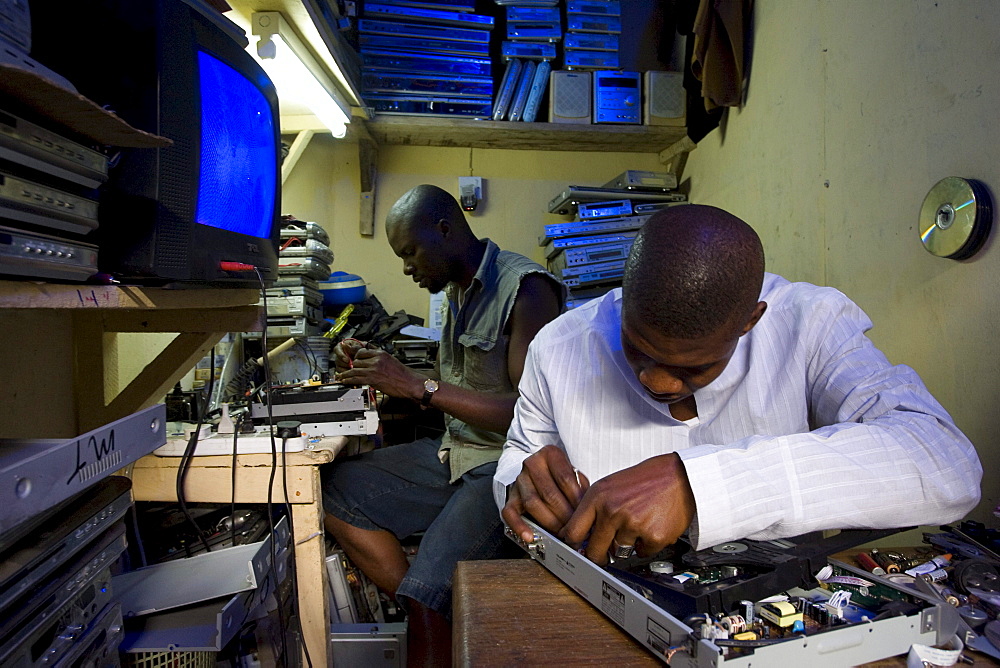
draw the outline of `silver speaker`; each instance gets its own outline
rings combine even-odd
[[[644,124],[662,126],[684,126],[686,122],[686,95],[683,86],[683,73],[679,72],[655,71],[647,71],[644,76],[645,99],[644,108]]]
[[[549,123],[568,123],[591,124],[592,77],[590,72],[555,70],[550,73],[550,88]]]

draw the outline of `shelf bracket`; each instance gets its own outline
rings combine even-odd
[[[257,331],[264,327],[261,308],[255,304],[197,311],[183,309],[82,311],[74,314],[77,402],[79,430],[88,430],[155,404],[229,331]],[[117,342],[112,334],[119,332],[157,332],[176,333],[176,337],[125,387],[119,389],[115,368],[117,363]],[[95,342],[101,342],[101,350],[95,350]]]
[[[666,167],[666,171],[674,174],[679,178],[681,177],[687,160],[688,153],[698,146],[688,136],[684,136],[683,138],[666,148],[658,154],[659,161]]]
[[[315,133],[314,130],[306,129],[298,132],[289,149],[288,155],[283,159],[281,167],[281,181],[283,185],[310,142]]]

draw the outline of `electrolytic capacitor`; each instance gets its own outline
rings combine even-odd
[[[755,610],[753,601],[747,600],[741,600],[739,604],[742,610],[742,615],[748,625],[752,625],[755,621]]]

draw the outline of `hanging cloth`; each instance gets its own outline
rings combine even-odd
[[[744,62],[745,30],[749,29],[752,13],[752,0],[701,0],[694,24],[694,40],[691,67],[693,73],[702,83],[701,93],[707,111],[726,106],[739,106],[742,101]]]

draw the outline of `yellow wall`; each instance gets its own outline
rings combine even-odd
[[[983,520],[998,502],[1000,458],[995,438],[1000,362],[994,348],[1000,326],[1000,292],[990,284],[1000,265],[1000,255],[991,240],[976,257],[963,263],[934,257],[923,249],[917,233],[919,207],[930,188],[944,176],[974,177],[997,189],[1000,179],[995,122],[1000,103],[998,82],[1000,6],[991,0],[837,0],[756,0],[751,78],[745,109],[735,111],[691,153],[683,175],[694,201],[726,207],[755,226],[764,240],[770,269],[791,278],[836,286],[856,300],[875,321],[872,337],[893,362],[912,365],[978,448],[986,472],[983,503],[973,515]],[[284,212],[321,223],[330,233],[336,257],[333,268],[361,275],[389,312],[400,309],[426,317],[427,296],[400,273],[401,266],[386,245],[381,223],[390,204],[408,188],[427,181],[457,193],[457,176],[476,175],[486,179],[486,204],[470,221],[476,233],[541,261],[536,239],[542,225],[560,219],[545,213],[548,200],[567,184],[598,185],[625,169],[659,169],[654,155],[381,147],[374,239],[358,235],[359,184],[356,145],[318,135],[303,156],[284,187]]]
[[[402,274],[402,265],[386,243],[383,226],[385,215],[397,198],[416,185],[429,182],[458,195],[458,176],[478,176],[484,179],[484,199],[477,211],[467,216],[476,235],[493,239],[501,248],[516,251],[544,264],[544,256],[537,240],[545,224],[566,220],[546,212],[548,202],[568,185],[602,185],[626,169],[661,170],[656,154],[593,153],[394,146],[379,148],[374,238],[359,235],[358,213],[360,195],[356,145],[324,135],[315,137],[283,186],[283,212],[319,223],[329,232],[335,257],[332,269],[356,274],[367,280],[369,289],[390,313],[402,309],[411,314],[427,318],[428,294]]]
[[[503,248],[519,252],[543,264],[545,259],[537,240],[543,225],[567,219],[547,213],[547,203],[569,184],[600,186],[626,169],[657,170],[662,168],[655,154],[519,151],[397,146],[386,146],[379,149],[374,238],[359,234],[360,185],[357,144],[323,135],[315,135],[282,188],[282,212],[321,224],[328,232],[335,255],[333,270],[357,274],[367,281],[370,294],[374,294],[390,314],[400,309],[427,320],[430,295],[402,274],[402,262],[393,254],[386,241],[383,226],[385,214],[399,196],[420,183],[432,183],[458,195],[458,176],[481,176],[484,180],[485,197],[476,212],[468,215],[471,226],[478,236],[491,238]],[[119,335],[118,384],[123,388],[172,339],[173,335]]]
[[[993,189],[1000,189],[996,120],[1000,103],[1000,41],[1000,5],[990,0],[797,1],[757,0],[751,77],[745,108],[730,113],[723,129],[707,136],[689,156],[683,178],[690,181],[692,201],[725,207],[749,221],[762,236],[771,269],[790,278],[828,284],[843,290],[864,308],[876,324],[871,336],[893,362],[912,365],[978,448],[985,470],[984,499],[975,516],[985,520],[1000,498],[996,399],[1000,383],[997,331],[1000,326],[1000,291],[992,284],[1000,268],[1000,249],[990,242],[971,260],[958,262],[929,255],[918,237],[919,212],[925,195],[944,176],[980,179]]]

